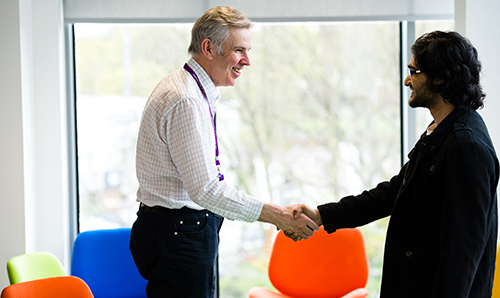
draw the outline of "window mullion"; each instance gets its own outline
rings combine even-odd
[[[401,79],[401,125],[401,161],[403,165],[408,160],[407,155],[415,143],[416,141],[416,111],[409,106],[408,102],[410,94],[410,90],[404,85],[404,81],[407,75],[407,66],[412,57],[410,49],[415,39],[415,21],[402,21],[400,24],[400,51],[401,55],[400,59]]]

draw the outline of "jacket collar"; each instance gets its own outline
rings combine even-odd
[[[450,132],[454,130],[457,125],[464,126],[465,124],[458,123],[462,117],[470,112],[463,108],[455,108],[435,129],[429,136],[424,132],[419,139],[415,145],[415,149],[431,155],[436,155],[445,138]],[[435,122],[432,121],[429,126]]]

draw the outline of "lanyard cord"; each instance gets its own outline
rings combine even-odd
[[[198,77],[191,67],[190,67],[186,64],[184,64],[184,69],[188,71],[191,75],[198,85],[202,93],[207,101],[210,113],[215,139],[215,146],[216,144],[215,153],[216,157],[215,158],[215,162],[217,167],[219,180],[220,181],[224,180],[224,175],[221,174],[220,169],[219,152],[217,135],[216,131],[214,118],[211,109],[209,100],[207,95]]]

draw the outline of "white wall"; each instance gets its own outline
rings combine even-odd
[[[500,10],[500,1],[494,0],[456,0],[455,8],[456,22],[456,30],[471,40],[478,51],[480,60],[482,63],[483,69],[481,78],[483,87],[486,94],[484,109],[480,110],[480,113],[483,117],[488,127],[496,149],[500,156],[500,119],[499,115],[500,111],[500,56],[498,53],[500,49],[500,39],[497,31],[500,26],[500,18],[497,17]]]
[[[0,266],[13,256],[34,251],[50,251],[57,255],[68,268],[70,253],[69,233],[68,180],[65,81],[62,0],[2,0],[0,7],[0,194],[0,207],[3,213],[0,217]],[[499,81],[500,57],[494,53],[500,49],[500,41],[495,34],[495,29],[500,27],[500,21],[496,15],[500,8],[497,0],[455,0],[457,29],[472,40],[478,49],[484,68],[483,84],[487,97],[486,107],[482,112],[496,146],[500,151],[500,120],[494,111],[500,111],[500,94]],[[9,284],[6,271],[0,269],[0,289]],[[237,0],[238,7],[243,11],[249,1]],[[103,1],[91,0],[97,5]],[[349,2],[337,0],[336,4]],[[406,3],[420,3],[414,0]],[[317,3],[328,4],[323,0]],[[409,11],[414,8],[410,4]],[[223,1],[213,1],[209,4]]]
[[[0,109],[0,206],[3,214],[0,218],[0,238],[2,244],[0,248],[0,264],[5,264],[9,258],[24,253],[38,251],[50,251],[67,265],[69,258],[69,223],[67,157],[65,79],[62,7],[62,0],[2,0],[0,12]],[[9,282],[4,268],[0,273],[0,288],[6,286]]]
[[[19,6],[18,0],[6,0],[1,3],[0,16],[0,41],[0,133],[0,208],[3,212],[0,218],[0,240],[2,244],[0,250],[0,264],[6,264],[7,258],[25,250],[26,244],[24,203],[25,193],[24,187],[23,128],[22,104],[23,96],[21,70],[20,31]],[[6,286],[6,270],[0,270],[0,287]]]

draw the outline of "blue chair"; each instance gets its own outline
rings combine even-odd
[[[131,228],[120,228],[122,229],[100,230],[88,231],[79,233],[75,241],[73,249],[71,267],[71,275],[79,277],[85,281],[92,291],[95,298],[147,298],[145,290],[147,281],[141,277],[136,267],[129,249],[129,245]]]

